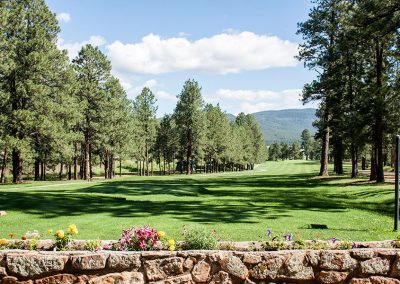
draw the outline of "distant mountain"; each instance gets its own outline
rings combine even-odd
[[[317,109],[311,108],[307,108],[305,109],[295,109],[275,110],[258,112],[253,114],[260,125],[266,142],[269,145],[275,142],[284,142],[291,143],[300,140],[300,136],[302,131],[307,128],[314,134],[316,129],[312,125],[316,118],[315,113]],[[232,114],[227,114],[228,118],[231,122],[235,118]]]

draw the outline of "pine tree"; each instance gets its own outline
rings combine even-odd
[[[180,143],[182,148],[181,155],[182,155],[181,162],[183,166],[184,157],[186,159],[186,173],[191,175],[192,165],[192,161],[195,153],[200,151],[204,125],[203,118],[203,107],[204,103],[201,94],[201,88],[195,80],[187,80],[185,83],[181,92],[178,96],[178,101],[174,112],[174,116],[179,133],[180,139]]]

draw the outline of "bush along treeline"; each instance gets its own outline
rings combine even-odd
[[[303,159],[308,160],[318,160],[320,157],[320,148],[319,141],[313,138],[310,131],[308,129],[304,129],[301,134],[301,138],[300,142],[294,142],[290,144],[285,142],[277,143],[272,143],[268,148],[268,160],[272,161],[285,160],[299,160]]]
[[[195,80],[188,80],[184,85],[173,114],[164,116],[160,121],[156,119],[156,99],[150,88],[145,88],[132,102],[128,98],[118,79],[111,75],[111,63],[99,49],[90,45],[85,45],[70,63],[66,51],[60,51],[57,47],[57,37],[60,30],[55,16],[46,5],[44,0],[0,0],[0,165],[1,171],[0,182],[5,182],[8,174],[14,183],[18,183],[28,175],[37,180],[45,180],[47,169],[59,169],[60,180],[66,173],[68,179],[90,180],[93,176],[93,168],[100,165],[104,170],[104,178],[112,178],[123,160],[137,160],[139,174],[148,175],[153,172],[153,162],[165,173],[177,170],[189,174],[194,171],[213,172],[219,171],[252,169],[254,165],[266,160],[266,150],[260,128],[253,116],[240,113],[233,123],[229,123],[224,112],[217,106],[204,104],[201,94],[201,88]]]
[[[316,136],[321,142],[321,161],[320,176],[328,175],[328,160],[332,155],[334,163],[334,171],[339,174],[343,173],[343,159],[348,155],[352,163],[351,177],[357,177],[360,159],[364,168],[367,161],[370,165],[370,179],[379,182],[384,182],[384,166],[388,161],[393,143],[394,134],[399,133],[399,88],[400,84],[399,53],[400,4],[398,0],[317,0],[306,21],[299,24],[298,33],[304,38],[300,48],[299,59],[303,61],[308,68],[315,71],[319,76],[313,81],[303,87],[303,102],[318,101],[319,105],[315,126],[319,129]]]

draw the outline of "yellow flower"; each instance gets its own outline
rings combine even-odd
[[[174,246],[175,245],[175,241],[172,239],[171,239],[167,241],[169,246]]]
[[[166,233],[163,231],[158,231],[157,233],[157,237],[160,238],[161,238],[165,237]]]
[[[5,239],[0,239],[0,245],[4,245],[7,244],[7,240]]]
[[[53,233],[53,229],[48,229],[48,233],[51,234]]]
[[[68,233],[72,235],[74,235],[78,234],[78,230],[75,224],[72,224],[68,226]]]
[[[64,238],[65,235],[63,230],[57,230],[55,234],[56,237],[60,239]]]
[[[174,251],[175,250],[175,246],[173,245],[172,245],[167,248],[171,251]]]

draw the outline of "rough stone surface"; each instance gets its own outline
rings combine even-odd
[[[95,277],[89,280],[87,284],[100,284],[104,283],[109,284],[115,283],[122,284],[129,284],[133,283],[137,284],[141,284],[145,283],[143,274],[139,272],[124,272],[120,273],[112,273],[101,276]]]
[[[359,250],[355,250],[351,252],[351,256],[354,258],[364,260],[374,258],[377,253],[375,251],[366,249],[361,249]]]
[[[376,275],[376,274],[381,275],[386,275],[389,271],[390,267],[390,263],[389,260],[380,258],[373,258],[368,260],[361,262],[360,267],[361,267],[361,271],[363,274]]]
[[[400,281],[397,279],[385,277],[379,276],[371,276],[370,278],[371,284],[400,284]]]
[[[371,282],[369,278],[352,278],[349,282],[349,284],[371,284]]]
[[[210,274],[211,268],[210,264],[204,261],[201,261],[195,265],[192,272],[192,277],[195,282],[206,282],[208,279]]]
[[[348,272],[327,271],[326,271],[321,271],[318,276],[318,279],[320,283],[325,284],[344,283],[349,274]]]
[[[177,257],[171,257],[173,258],[158,259],[145,261],[144,266],[146,272],[147,278],[151,281],[163,280],[171,276],[175,276],[183,273],[183,258]]]
[[[40,279],[35,281],[35,284],[45,284],[54,283],[73,284],[83,284],[88,282],[89,278],[86,276],[76,276],[72,274],[58,274],[60,275],[51,276]]]
[[[320,255],[320,268],[326,270],[345,271],[349,271],[354,269],[357,265],[357,261],[351,257],[348,251],[322,251]]]
[[[224,271],[229,273],[230,274],[242,279],[246,279],[249,274],[249,272],[247,268],[238,257],[231,255],[228,256],[220,260],[219,263]]]
[[[6,250],[0,252],[0,283],[33,284],[54,284],[63,283],[90,284],[111,283],[126,284],[130,283],[179,284],[205,283],[218,284],[251,284],[284,283],[306,284],[310,283],[333,284],[400,284],[400,252],[393,249],[356,249],[348,251],[282,251],[272,252],[258,251],[254,252],[236,251],[220,251],[144,252],[140,253],[132,252],[112,252],[92,253],[75,251],[71,252],[32,252],[20,250]]]
[[[161,281],[153,282],[149,282],[152,284],[190,284],[194,283],[191,277],[191,275],[183,275],[181,276],[175,277],[167,279]]]
[[[72,267],[76,269],[79,270],[97,270],[104,269],[106,265],[107,255],[105,254],[86,254],[84,255],[71,256]]]
[[[63,271],[65,264],[69,258],[62,255],[54,255],[50,256],[44,255],[40,255],[33,253],[35,254],[27,254],[23,255],[19,254],[7,254],[6,259],[6,264],[8,269],[11,273],[16,275],[20,277],[36,277],[45,274],[50,273],[59,272]]]
[[[277,277],[278,273],[282,266],[284,262],[283,258],[279,256],[274,258],[267,259],[261,263],[260,263],[250,270],[250,274],[251,278],[262,280],[273,280]]]
[[[140,254],[131,254],[113,253],[108,257],[107,262],[107,268],[114,270],[136,270],[140,269],[141,265]]]
[[[311,266],[304,265],[307,263],[306,256],[304,252],[297,252],[289,255],[284,262],[282,268],[279,272],[278,278],[281,280],[314,280],[314,274],[313,270]]]
[[[215,274],[210,282],[210,284],[232,284],[232,281],[228,273],[224,271],[219,271],[219,272]]]
[[[248,253],[244,255],[243,259],[243,263],[248,264],[257,264],[261,262],[262,260],[262,258],[260,254],[258,254]]]

